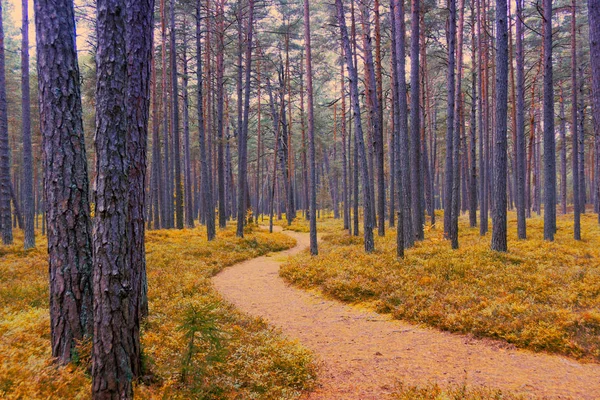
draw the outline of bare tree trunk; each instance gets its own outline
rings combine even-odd
[[[179,123],[179,95],[178,88],[177,61],[176,57],[177,53],[176,42],[175,17],[175,0],[170,0],[170,62],[171,74],[172,96],[172,115],[174,167],[175,201],[175,224],[177,229],[182,229],[184,224],[183,207],[183,195],[181,177],[181,154]]]
[[[592,74],[592,108],[596,158],[595,163],[595,176],[596,180],[595,184],[596,198],[600,205],[600,174],[600,0],[588,0],[589,35],[590,49],[590,59]],[[598,215],[598,221],[600,224],[600,209]]]
[[[129,204],[129,178],[127,104],[128,81],[127,76],[127,50],[126,39],[123,33],[127,30],[126,2],[122,0],[98,0],[97,7],[98,44],[97,50],[96,121],[96,171],[95,194],[96,204],[93,237],[94,253],[93,285],[94,299],[94,335],[92,355],[92,398],[97,399],[117,398],[128,399],[133,397],[132,381],[135,371],[132,361],[135,352],[139,347],[139,324],[136,331],[131,319],[132,293],[136,288],[134,282],[136,274],[131,263],[132,239]]]
[[[543,3],[544,45],[544,104],[543,102],[544,131],[544,236],[545,240],[553,241],[556,230],[556,172],[555,149],[554,116],[553,66],[552,65],[552,0],[544,0]]]
[[[309,0],[304,0],[304,44],[306,52],[306,87],[308,114],[308,129],[309,163],[309,173],[310,177],[309,188],[310,193],[309,206],[310,244],[310,252],[313,256],[318,254],[316,216],[316,177],[315,154],[314,110],[313,99],[313,81],[311,40]]]
[[[0,3],[0,225],[3,244],[8,245],[13,243],[12,220],[10,201],[11,201],[10,192],[11,179],[10,174],[10,155],[7,108],[5,66],[5,47],[3,23],[3,13],[2,6]]]
[[[560,109],[559,114],[560,123],[559,127],[560,147],[560,169],[561,173],[560,188],[560,196],[561,212],[563,215],[567,213],[567,154],[566,131],[566,123],[563,91],[562,86],[558,89],[560,90],[559,101],[559,105]]]
[[[202,57],[201,32],[201,0],[197,0],[196,9],[196,41],[197,83],[198,131],[199,136],[201,184],[202,199],[205,206],[204,214],[207,231],[207,239],[210,241],[214,239],[216,233],[214,212],[212,190],[212,185],[210,180],[209,161],[207,158],[203,102],[204,101],[203,94]]]
[[[420,94],[419,69],[419,42],[420,38],[419,27],[419,19],[420,8],[419,0],[412,0],[411,15],[411,76],[410,74],[411,85],[410,130],[410,156],[411,172],[410,181],[412,222],[415,240],[423,240],[424,234],[422,217],[423,197],[423,184],[421,176],[421,166],[420,115],[420,106],[419,102]]]
[[[346,25],[343,5],[341,0],[336,0],[337,19],[340,27],[345,56],[350,82],[350,89],[353,114],[355,125],[355,133],[361,164],[363,178],[364,198],[364,244],[366,252],[372,252],[374,247],[371,207],[368,206],[371,202],[371,195],[369,175],[361,120],[360,119],[360,105],[358,95],[358,77],[353,58]]]
[[[251,72],[252,44],[254,18],[254,0],[248,0],[249,11],[248,18],[247,44],[245,58],[245,76],[243,121],[240,132],[238,132],[238,193],[237,216],[237,229],[236,233],[238,237],[243,237],[246,211],[247,167],[247,140],[249,116],[250,100]]]
[[[217,36],[216,70],[217,112],[217,170],[218,202],[219,228],[225,228],[227,219],[225,185],[224,150],[224,134],[223,136],[224,126],[223,120],[224,92],[223,72],[224,70],[224,0],[219,0],[217,3]]]
[[[165,181],[163,199],[164,218],[162,218],[163,222],[163,228],[173,228],[173,203],[172,199],[173,193],[172,186],[171,157],[169,131],[169,108],[167,86],[166,35],[166,19],[165,0],[161,0],[160,6],[161,24],[161,58],[162,78],[163,116],[163,130],[164,152],[164,173]]]
[[[34,205],[33,180],[33,166],[31,136],[31,120],[29,66],[29,30],[28,7],[28,0],[22,0],[22,21],[21,72],[22,108],[22,126],[23,156],[23,185],[22,189],[24,214],[24,248],[27,249],[35,247],[34,219],[35,212]]]
[[[404,52],[399,56],[398,51],[401,47],[397,42],[402,36],[396,31],[404,26],[397,21],[400,12],[399,7],[399,0],[390,0],[391,45],[393,98],[392,110],[394,121],[394,126],[392,142],[394,143],[394,151],[391,152],[390,156],[392,160],[390,173],[393,181],[396,181],[396,191],[390,196],[395,197],[398,201],[398,212],[396,232],[396,254],[398,258],[403,258],[405,245],[404,210],[404,200],[402,190],[403,189],[399,142],[400,144],[400,110],[401,106],[400,93],[400,88],[399,63],[404,63]],[[404,76],[402,76],[402,81],[405,81]]]
[[[572,131],[572,144],[573,186],[574,230],[574,240],[581,240],[580,216],[581,212],[581,206],[580,202],[582,198],[580,194],[581,189],[580,184],[581,181],[579,175],[580,170],[579,167],[580,162],[579,157],[579,138],[577,133],[578,129],[578,110],[577,87],[577,71],[576,26],[576,0],[573,0],[571,8],[571,55],[572,59],[571,68],[572,92]],[[561,110],[564,114],[564,106],[561,101]]]
[[[524,0],[517,0],[516,5],[516,109],[516,172],[517,177],[516,181],[517,211],[517,233],[519,239],[526,239],[526,193],[525,189],[526,173],[526,159],[525,124],[524,112],[525,108],[525,81],[524,58],[524,32],[523,9]]]
[[[184,16],[183,25],[182,50],[183,68],[182,86],[183,106],[182,110],[183,114],[183,138],[184,168],[184,207],[185,227],[194,228],[194,219],[192,186],[191,165],[191,156],[189,132],[189,118],[188,71],[187,40],[187,16]]]
[[[507,251],[507,167],[507,123],[508,101],[508,55],[507,0],[496,0],[496,123],[494,157],[494,179],[492,187],[494,189],[495,205],[493,211],[492,234],[491,249],[497,251]]]
[[[154,229],[161,229],[164,225],[164,213],[161,211],[165,205],[163,204],[164,184],[162,170],[162,159],[161,155],[159,131],[160,127],[159,116],[159,111],[160,107],[158,103],[157,88],[156,63],[153,56],[152,63],[152,113],[153,117],[152,126],[152,166],[153,184],[152,188],[153,194],[154,217],[153,226]]]
[[[469,159],[470,157],[469,170],[470,177],[469,182],[469,215],[470,227],[477,227],[477,179],[476,156],[477,119],[477,105],[479,104],[478,91],[477,93],[478,73],[477,57],[476,32],[475,25],[476,21],[475,16],[476,11],[475,0],[471,0],[471,39],[472,53],[471,57],[472,67],[471,109],[470,130]]]
[[[145,222],[146,202],[145,195],[147,162],[146,158],[150,96],[150,83],[154,18],[154,0],[125,0],[125,6],[127,11],[125,16],[127,63],[127,84],[126,93],[127,133],[128,183],[128,213],[129,249],[131,276],[131,290],[129,310],[129,331],[133,338],[131,352],[131,366],[134,377],[139,377],[142,373],[141,351],[139,333],[140,319],[148,315],[147,282],[145,251]]]
[[[340,76],[341,90],[340,94],[341,98],[341,115],[342,120],[341,124],[342,142],[342,159],[343,191],[342,195],[343,207],[343,227],[346,231],[350,229],[350,213],[349,204],[348,181],[348,159],[346,143],[347,142],[346,115],[346,102],[345,79],[343,60],[340,61]]]
[[[450,13],[447,25],[448,27],[448,59],[447,86],[448,90],[447,111],[446,153],[445,189],[444,212],[444,231],[446,236],[451,240],[453,236],[452,231],[452,212],[454,171],[454,135],[457,134],[454,130],[455,108],[455,92],[456,88],[455,81],[455,52],[456,30],[456,0],[448,0]]]
[[[80,88],[80,77],[75,44],[75,33],[74,6],[71,0],[52,1],[40,0],[34,3],[35,11],[37,60],[44,170],[44,218],[42,222],[42,232],[47,227],[50,292],[50,314],[52,355],[62,364],[69,363],[75,342],[91,336],[93,331],[92,286],[92,253],[88,171],[85,149]],[[66,88],[57,94],[56,87]]]

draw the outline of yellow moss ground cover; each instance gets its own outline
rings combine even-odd
[[[572,240],[572,216],[559,216],[556,240],[552,243],[543,240],[543,219],[537,216],[528,221],[528,240],[520,241],[516,239],[516,215],[509,214],[509,253],[492,252],[489,247],[490,235],[480,238],[478,228],[469,228],[466,216],[460,219],[460,250],[453,251],[443,237],[441,226],[427,229],[425,240],[406,252],[406,260],[398,261],[395,257],[395,230],[389,229],[385,238],[376,237],[376,252],[368,255],[363,252],[362,237],[350,237],[339,228],[336,233],[325,235],[319,249],[319,256],[311,258],[307,252],[300,254],[282,267],[281,274],[285,279],[302,287],[317,287],[326,294],[346,302],[371,302],[379,312],[390,312],[397,318],[422,323],[450,331],[467,333],[505,340],[520,347],[557,353],[598,362],[600,358],[600,232],[595,215],[589,214],[582,217],[583,242]]]
[[[515,395],[495,389],[484,387],[469,387],[465,385],[457,385],[443,388],[436,384],[432,384],[424,386],[407,386],[400,384],[394,393],[389,398],[396,400],[525,400],[524,396]]]
[[[285,340],[274,330],[261,321],[241,314],[221,299],[211,286],[209,278],[225,267],[246,259],[293,246],[293,239],[283,235],[249,231],[244,239],[236,238],[233,230],[219,231],[217,240],[207,244],[204,228],[179,231],[154,231],[147,234],[147,250],[150,317],[142,328],[142,343],[145,363],[149,372],[145,384],[135,385],[137,398],[213,398],[217,399],[240,398],[294,398],[313,385],[316,373],[311,354],[297,343]],[[57,368],[50,358],[46,244],[39,242],[36,250],[22,251],[22,237],[17,237],[16,245],[0,248],[0,398],[89,398],[90,380],[87,372],[89,345],[81,346],[81,361],[63,368]]]

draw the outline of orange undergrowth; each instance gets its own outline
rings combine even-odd
[[[500,253],[490,250],[490,234],[480,238],[478,228],[469,228],[466,215],[460,218],[460,249],[451,251],[449,242],[444,240],[441,226],[427,227],[425,240],[406,252],[406,258],[400,261],[395,258],[395,230],[389,228],[385,237],[376,237],[376,251],[372,254],[363,253],[362,237],[350,237],[342,230],[339,221],[337,232],[324,236],[317,258],[305,252],[297,256],[282,267],[281,274],[286,280],[302,287],[316,287],[329,296],[348,302],[368,302],[381,312],[388,312],[397,318],[425,324],[447,330],[506,340],[520,347],[566,355],[579,359],[600,362],[600,242],[600,231],[595,214],[582,215],[583,241],[572,240],[572,215],[558,216],[558,231],[554,242],[543,241],[543,220],[540,216],[528,220],[528,240],[519,241],[516,237],[516,215],[509,213],[509,253]],[[442,221],[442,215],[438,213],[437,220]]]
[[[297,343],[283,339],[279,333],[260,320],[243,315],[221,299],[208,279],[226,266],[273,251],[285,249],[294,245],[294,241],[285,235],[264,233],[250,228],[243,239],[236,238],[233,229],[218,232],[216,241],[207,243],[204,227],[177,231],[150,231],[147,236],[147,251],[150,317],[142,326],[142,345],[147,375],[143,378],[146,383],[136,385],[135,390],[137,398],[295,398],[313,385],[316,373],[311,354]],[[22,250],[22,236],[17,232],[16,245],[0,248],[0,398],[52,398],[87,399],[90,394],[90,379],[85,362],[76,362],[61,368],[52,362],[50,351],[46,244],[38,237],[38,248],[27,251]]]

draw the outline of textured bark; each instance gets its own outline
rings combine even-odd
[[[227,220],[225,187],[224,152],[223,146],[224,138],[223,132],[224,130],[223,118],[224,119],[223,111],[224,101],[224,83],[223,81],[224,59],[224,0],[217,1],[217,33],[216,37],[217,41],[216,64],[217,68],[216,78],[217,92],[217,167],[218,204],[219,228],[225,228]]]
[[[579,155],[578,159],[579,163],[578,167],[579,169],[579,194],[580,196],[579,203],[583,215],[586,211],[587,195],[586,187],[585,164],[585,141],[584,122],[585,118],[584,113],[585,108],[584,101],[585,94],[584,85],[584,78],[583,67],[580,63],[578,67],[579,78],[578,85],[579,94],[578,99],[579,103],[577,108],[578,116],[577,127],[578,147]]]
[[[163,114],[163,132],[164,154],[164,178],[163,209],[164,215],[162,228],[171,228],[174,226],[173,215],[173,198],[171,158],[169,131],[169,107],[167,87],[167,72],[166,49],[167,45],[166,40],[166,19],[165,0],[161,0],[160,6],[161,24],[161,56],[162,80]]]
[[[554,117],[554,101],[553,78],[552,53],[552,0],[543,0],[543,14],[544,34],[543,38],[544,48],[544,99],[543,103],[544,141],[543,139],[544,155],[543,161],[544,165],[544,240],[553,241],[556,228],[556,171],[555,148]]]
[[[310,220],[310,211],[309,190],[308,175],[307,152],[306,129],[305,125],[304,94],[305,91],[304,86],[304,73],[303,69],[304,61],[304,52],[301,50],[300,71],[300,106],[301,124],[302,146],[302,175],[304,200],[305,218]]]
[[[577,133],[578,121],[577,74],[576,20],[576,0],[572,0],[571,20],[571,69],[572,97],[571,101],[572,109],[571,129],[572,135],[573,192],[574,226],[574,240],[581,240],[580,216],[581,212],[581,206],[580,202],[582,198],[580,191],[580,179],[579,175],[580,171],[579,166],[580,162],[579,155],[579,138]],[[561,112],[563,112],[564,107],[561,101]]]
[[[385,196],[384,173],[383,136],[383,130],[380,115],[380,110],[381,106],[378,95],[378,91],[372,52],[372,42],[370,24],[370,18],[366,4],[363,1],[360,8],[361,23],[363,28],[363,37],[365,68],[365,72],[368,76],[365,79],[366,91],[367,91],[371,125],[375,166],[372,170],[373,176],[373,183],[377,175],[377,200],[376,207],[377,211],[378,235],[385,236]]]
[[[517,233],[519,239],[526,239],[526,193],[525,189],[526,171],[526,161],[525,122],[524,114],[525,112],[525,81],[524,58],[524,32],[523,9],[524,0],[517,0],[516,5],[516,109],[516,192],[517,214]]]
[[[309,0],[305,0],[303,9],[304,15],[304,43],[306,54],[305,60],[306,64],[306,84],[307,106],[308,128],[309,171],[309,215],[310,237],[310,253],[314,256],[318,254],[316,216],[316,177],[315,154],[315,138],[313,92],[312,52],[311,47],[310,12]]]
[[[562,86],[560,87],[559,104],[559,119],[560,123],[559,127],[560,149],[560,199],[561,212],[563,215],[567,213],[567,154],[566,131],[566,126],[565,109],[563,91]]]
[[[22,0],[22,21],[21,72],[22,108],[22,116],[23,166],[22,187],[24,223],[24,247],[27,249],[35,247],[34,220],[35,212],[34,203],[33,180],[33,163],[31,137],[30,85],[29,72],[29,30],[28,7],[28,0]]]
[[[392,160],[390,174],[395,182],[395,192],[391,196],[396,198],[398,202],[398,211],[396,233],[396,255],[400,258],[404,257],[405,240],[403,196],[402,191],[402,177],[399,142],[400,144],[400,101],[399,97],[400,81],[398,75],[398,63],[403,62],[404,54],[401,61],[397,53],[398,47],[397,41],[399,36],[397,30],[400,24],[397,22],[398,8],[398,4],[399,0],[391,0],[390,5],[391,45],[393,98],[392,109],[394,121],[394,125],[392,142],[394,143],[394,151],[392,151],[390,157]]]
[[[5,67],[5,47],[3,23],[3,13],[2,6],[0,3],[0,226],[3,244],[7,245],[13,243],[12,224],[12,216],[10,202],[11,201],[10,192],[11,179],[10,174],[10,155],[7,108]]]
[[[475,23],[476,23],[475,15],[476,11],[475,6],[475,0],[471,1],[471,43],[472,49],[471,60],[472,64],[471,103],[470,135],[469,148],[469,215],[470,227],[477,227],[477,204],[478,200],[477,189],[476,147],[477,127],[477,106],[479,103],[477,88],[478,78],[477,52]]]
[[[420,37],[419,28],[419,0],[411,0],[411,45],[410,49],[411,65],[410,85],[411,92],[410,123],[410,157],[409,161],[411,166],[410,174],[412,223],[414,232],[415,240],[423,240],[424,234],[422,217],[423,213],[423,184],[421,167],[422,161],[421,162],[420,119],[420,106],[419,102],[420,96],[419,67],[419,43]]]
[[[238,193],[237,216],[237,229],[236,233],[238,237],[243,237],[247,202],[247,143],[250,100],[251,72],[253,30],[254,24],[254,0],[248,0],[248,6],[249,8],[246,40],[245,63],[244,102],[243,115],[243,119],[241,129],[238,133]]]
[[[592,74],[592,108],[596,158],[595,163],[595,189],[597,202],[599,202],[600,196],[600,0],[588,0],[589,35],[590,49],[590,57]],[[598,221],[600,224],[600,211],[598,214]]]
[[[207,237],[209,241],[213,240],[215,236],[215,219],[213,203],[212,188],[209,172],[209,162],[207,158],[203,102],[203,82],[202,71],[201,20],[201,0],[197,0],[196,9],[196,39],[197,83],[198,81],[197,90],[198,126],[201,170],[201,190],[205,207],[205,212],[207,232]]]
[[[40,0],[34,3],[35,10],[37,62],[44,169],[44,201],[45,216],[43,228],[47,227],[50,288],[50,315],[52,356],[57,358],[60,363],[65,364],[71,359],[71,351],[76,341],[91,336],[93,328],[92,303],[92,259],[91,226],[88,190],[89,186],[83,128],[79,70],[75,42],[75,27],[73,2],[69,0],[56,1]]]
[[[195,214],[193,208],[192,180],[191,167],[191,157],[189,123],[189,100],[188,83],[189,79],[188,72],[187,37],[187,16],[184,16],[183,25],[182,50],[183,65],[182,88],[182,93],[183,101],[182,105],[183,119],[183,127],[184,183],[184,208],[185,226],[189,228],[194,228],[194,218]]]
[[[152,68],[152,114],[153,118],[152,123],[152,170],[153,180],[152,195],[154,211],[153,218],[154,216],[153,227],[155,229],[163,228],[164,223],[164,214],[163,210],[164,204],[164,184],[162,169],[162,162],[159,132],[160,128],[159,113],[160,107],[158,103],[157,88],[156,63],[153,57]]]
[[[181,176],[181,155],[179,120],[179,108],[178,79],[177,75],[176,44],[175,15],[175,0],[170,0],[170,59],[172,98],[172,123],[173,145],[173,152],[175,196],[175,225],[177,229],[182,229],[184,225],[183,206],[183,196]]]
[[[455,53],[456,31],[456,0],[448,0],[449,8],[450,12],[447,25],[448,49],[447,89],[448,93],[447,108],[446,154],[444,214],[444,233],[450,240],[452,237],[452,204],[454,175],[455,171],[453,162],[454,148],[454,135],[457,134],[454,130],[455,108]]]
[[[147,281],[145,254],[145,217],[146,157],[149,111],[151,63],[152,53],[154,0],[125,0],[126,13],[125,20],[127,71],[126,105],[127,109],[127,155],[129,163],[128,168],[128,229],[130,249],[131,289],[129,312],[130,333],[133,337],[131,357],[131,366],[134,378],[142,375],[141,353],[139,333],[140,318],[148,316]]]
[[[496,123],[495,132],[493,189],[495,201],[495,206],[493,210],[492,234],[491,249],[497,251],[507,251],[507,152],[507,127],[508,97],[508,40],[507,17],[507,0],[496,0]]]
[[[125,399],[133,397],[132,383],[133,373],[132,357],[139,346],[139,330],[132,331],[131,311],[135,276],[131,262],[131,240],[129,206],[129,181],[127,104],[128,92],[126,39],[124,34],[127,21],[125,0],[98,0],[97,7],[98,47],[96,57],[98,78],[96,88],[96,140],[95,220],[93,233],[94,259],[93,281],[94,301],[94,334],[92,356],[92,398],[97,399]]]
[[[396,74],[398,81],[398,109],[399,119],[398,124],[399,128],[396,143],[396,150],[399,157],[395,159],[401,172],[398,191],[403,197],[401,201],[403,208],[402,213],[403,217],[404,247],[409,248],[414,245],[414,233],[411,215],[411,210],[412,198],[410,189],[409,137],[408,122],[408,109],[406,96],[407,92],[405,75],[406,77],[405,44],[405,24],[404,1],[399,1],[394,5],[396,26],[395,30],[396,56],[397,60],[396,65],[397,69]]]
[[[366,253],[374,251],[373,229],[372,224],[373,218],[371,214],[372,209],[368,206],[371,202],[371,180],[370,182],[365,146],[362,125],[360,118],[360,106],[358,94],[358,77],[353,58],[346,25],[343,4],[341,0],[336,0],[337,17],[340,28],[345,57],[350,83],[350,90],[353,116],[354,120],[356,142],[361,163],[361,167],[363,183],[364,205],[364,245]]]
[[[343,227],[346,231],[350,229],[349,189],[348,180],[348,154],[346,145],[347,141],[346,110],[346,102],[345,79],[343,63],[343,59],[340,62],[340,81],[341,85],[340,90],[342,114],[341,128],[342,140],[342,176],[343,184],[342,182],[343,220]],[[393,204],[393,194],[391,198]],[[393,210],[393,205],[391,205],[391,209]]]

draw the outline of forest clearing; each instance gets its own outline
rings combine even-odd
[[[77,0],[1,0],[0,11],[0,398],[15,399],[405,399],[600,399],[600,0]]]

